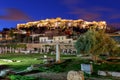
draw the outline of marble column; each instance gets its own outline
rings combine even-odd
[[[10,54],[12,52],[11,48],[10,46],[9,50]]]
[[[7,53],[7,47],[5,47],[5,53]]]
[[[2,52],[2,50],[0,46],[0,55]]]
[[[60,55],[59,44],[56,44],[56,62],[59,63],[60,61]]]

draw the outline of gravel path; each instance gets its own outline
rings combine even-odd
[[[42,72],[40,73],[28,74],[24,76],[33,76],[39,78],[45,78],[51,80],[67,80],[67,73],[52,73]],[[85,80],[120,80],[120,78],[113,78],[115,77],[111,78],[102,78],[104,77],[100,78],[90,77],[86,77]]]
[[[24,76],[33,76],[39,78],[46,78],[52,80],[67,80],[67,73],[50,73],[42,72],[40,73],[28,74]]]

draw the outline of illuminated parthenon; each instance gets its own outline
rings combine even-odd
[[[34,27],[38,27],[36,28],[43,27],[48,27],[50,29],[55,29],[59,27],[62,28],[77,27],[79,27],[81,29],[89,28],[92,27],[100,29],[106,29],[106,25],[107,25],[105,21],[100,21],[96,22],[98,21],[93,21],[91,22],[85,21],[81,19],[75,20],[64,19],[58,18],[54,18],[56,19],[48,19],[37,21],[32,22],[28,22],[24,24],[17,24],[17,29],[25,28]]]

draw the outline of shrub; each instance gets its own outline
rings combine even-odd
[[[115,71],[120,72],[120,66],[119,68],[120,64],[111,64],[103,63],[99,65],[95,64],[93,64],[94,66],[93,65],[94,69],[93,67],[94,71],[102,70],[105,71]]]
[[[45,67],[40,67],[38,70],[41,72],[46,72],[47,70],[47,68]]]
[[[36,78],[27,76],[15,75],[11,75],[7,77],[11,79],[9,80],[38,80]]]

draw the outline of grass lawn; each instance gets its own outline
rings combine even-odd
[[[39,58],[43,57],[43,54],[24,54],[18,53],[20,54],[14,53],[12,54],[0,54],[0,59],[4,59],[15,60],[19,60],[23,62],[8,62],[0,60],[0,65],[7,65],[11,68],[15,69],[16,70],[23,70],[32,65],[33,64],[38,64],[43,63],[43,60],[41,59],[37,60],[37,58]],[[70,70],[79,70],[81,69],[80,66],[81,68],[80,64],[83,63],[90,63],[90,60],[84,60],[74,56],[75,55],[61,55],[61,60],[66,59],[72,59],[72,60],[61,64],[57,64],[50,67],[49,70],[55,72],[53,71],[58,72],[66,72]],[[95,64],[93,62],[93,68],[95,72],[98,70],[114,71],[116,71],[120,72],[120,64],[112,64],[102,63],[101,65]],[[53,58],[55,59],[55,55],[47,55],[48,57]]]
[[[0,60],[0,65],[7,65],[11,68],[17,71],[23,70],[32,65],[33,64],[38,64],[43,63],[43,60],[41,59],[37,60],[37,58],[39,58],[43,57],[43,54],[24,54],[18,53],[20,54],[16,53],[12,53],[8,54],[0,54],[0,59],[4,59],[15,60],[19,60],[23,62],[8,62]],[[39,70],[40,72],[44,71],[43,72],[67,72],[71,70],[81,70],[81,68],[80,64],[83,63],[90,63],[90,60],[84,60],[79,57],[77,57],[73,55],[61,55],[61,60],[65,59],[69,59],[67,61],[62,63],[53,65],[47,68],[47,69],[43,67],[40,67]],[[112,71],[116,71],[120,72],[120,64],[106,64],[108,63],[96,64],[92,63],[94,72],[94,74],[90,76],[96,76],[98,70]],[[55,59],[55,55],[47,55],[48,57],[53,58]]]
[[[35,64],[39,64],[43,62],[43,60],[42,59],[38,60],[35,59],[43,57],[43,54],[29,54],[15,53],[8,53],[10,54],[6,53],[8,54],[0,54],[0,59],[16,60],[19,60],[23,62],[8,62],[0,60],[0,65],[7,65],[11,68],[15,69],[16,70],[23,70],[30,66],[30,65]],[[65,56],[67,55],[61,55],[62,60],[63,59],[73,58],[75,57],[71,55]],[[55,55],[47,55],[47,56],[55,59]]]
[[[81,64],[85,63],[86,64],[91,64],[93,65],[93,73],[96,74],[97,74],[98,69],[99,70],[108,71],[113,71],[120,72],[120,64],[113,64],[109,63],[111,64],[107,63],[100,63],[102,64],[98,63],[97,64],[93,62],[94,63],[91,63],[91,60],[87,59],[89,60],[85,59],[86,60],[76,57],[77,58],[72,57],[72,59],[70,59],[65,62],[58,64],[56,64],[50,67],[48,67],[48,71],[49,69],[51,73],[52,71],[55,72],[67,72],[71,70],[77,70],[75,71],[81,70]],[[44,69],[43,71],[45,71]]]
[[[15,69],[16,70],[21,70],[25,69],[29,66],[33,64],[37,64],[42,63],[42,60],[37,60],[34,58],[39,58],[43,56],[44,55],[36,54],[23,54],[19,53],[21,54],[2,54],[0,55],[0,59],[4,59],[15,60],[19,60],[23,62],[7,62],[0,60],[0,64],[3,65],[1,64],[8,65],[10,67]]]

